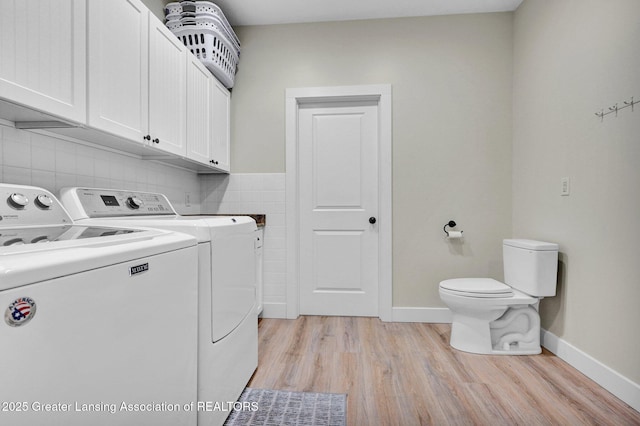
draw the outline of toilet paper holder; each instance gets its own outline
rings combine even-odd
[[[455,221],[451,220],[449,222],[444,225],[443,229],[446,235],[449,236],[449,232],[447,231],[447,227],[452,228],[456,226],[457,225]],[[460,231],[461,233],[464,231]]]

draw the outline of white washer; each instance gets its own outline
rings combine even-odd
[[[222,424],[228,415],[230,405],[236,401],[257,367],[258,357],[258,346],[256,300],[256,223],[252,218],[243,216],[226,217],[188,216],[178,215],[164,194],[135,191],[83,188],[66,188],[61,191],[61,200],[75,221],[82,223],[127,226],[141,226],[182,232],[195,236],[198,240],[199,321],[198,376],[198,424],[207,425]]]
[[[192,270],[196,267],[197,243],[192,236],[157,230],[138,230],[75,224],[52,194],[40,188],[0,184],[0,305],[3,315],[0,325],[0,363],[2,367],[0,391],[0,424],[60,425],[196,425],[196,413],[182,409],[197,397],[197,274]]]

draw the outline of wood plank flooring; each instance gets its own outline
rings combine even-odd
[[[262,319],[259,324],[259,365],[248,387],[297,391],[347,393],[348,425],[403,425],[640,425],[640,414],[548,351],[536,356],[489,356],[464,353],[449,347],[450,324],[386,323],[376,318],[302,316],[296,320]]]

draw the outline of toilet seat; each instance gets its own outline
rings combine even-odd
[[[456,295],[469,297],[486,298],[511,298],[514,294],[514,290],[507,285],[496,280],[488,278],[460,278],[458,279],[451,279],[440,282],[440,288]]]

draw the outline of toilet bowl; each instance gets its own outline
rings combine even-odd
[[[450,343],[453,348],[467,352],[482,354],[511,355],[528,355],[540,353],[540,318],[538,312],[539,300],[547,296],[555,296],[558,248],[556,244],[527,240],[503,240],[503,253],[506,284],[490,278],[461,278],[442,281],[439,286],[439,293],[442,301],[448,306],[452,313],[452,326]]]

